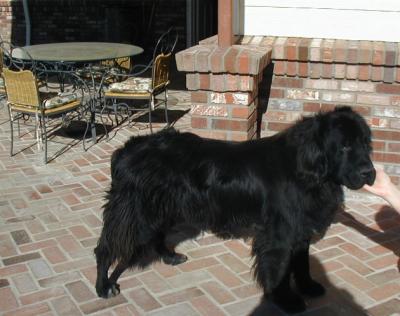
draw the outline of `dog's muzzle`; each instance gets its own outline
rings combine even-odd
[[[372,166],[365,167],[360,170],[360,174],[366,184],[371,185],[373,185],[376,176],[376,172],[375,168],[371,165]]]
[[[362,166],[357,170],[348,170],[346,174],[345,172],[342,179],[342,184],[352,190],[356,190],[360,189],[366,184],[371,185],[375,182],[376,172],[371,162],[370,164],[369,164],[365,164]]]

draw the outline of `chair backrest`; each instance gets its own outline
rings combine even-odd
[[[129,57],[123,57],[114,59],[110,60],[106,60],[102,61],[101,62],[100,64],[104,66],[111,67],[115,66],[123,70],[124,71],[129,72],[131,68],[131,58]]]
[[[172,54],[170,53],[169,53],[165,55],[164,54],[160,54],[156,57],[153,65],[152,74],[152,89],[155,90],[164,86],[169,83],[169,75],[170,63]]]
[[[166,55],[173,52],[177,43],[178,39],[178,34],[174,28],[170,27],[169,29],[160,36],[156,44],[153,54],[153,61],[159,54],[163,54]]]
[[[1,44],[1,48],[3,52],[3,67],[13,70],[25,70],[29,69],[36,73],[37,64],[29,53],[25,48],[16,46],[8,42],[3,41]]]
[[[117,58],[115,61],[115,62],[118,66],[120,68],[125,71],[129,72],[131,68],[131,58],[129,57],[123,57],[121,58]]]
[[[154,66],[157,55],[158,56],[161,54],[165,55],[172,54],[176,46],[178,39],[178,34],[174,28],[170,27],[167,31],[162,34],[157,41],[153,51],[152,59],[146,64],[137,64],[132,67],[132,72],[137,76],[142,74],[146,72],[150,68]]]
[[[8,103],[19,106],[26,106],[30,107],[39,108],[40,106],[40,101],[36,79],[32,71],[27,70],[19,71],[14,71],[4,67],[3,71],[3,75],[5,83],[7,98]]]

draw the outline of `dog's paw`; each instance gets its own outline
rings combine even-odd
[[[96,291],[99,297],[105,298],[106,299],[111,298],[117,296],[120,292],[120,288],[119,284],[115,283],[111,283],[105,286],[99,287],[96,286]]]
[[[165,264],[172,265],[177,265],[186,262],[188,258],[186,257],[188,256],[178,253],[174,253],[174,254],[163,256],[162,259]]]
[[[312,281],[307,282],[307,284],[297,284],[297,287],[300,293],[309,297],[314,298],[319,297],[325,294],[326,291],[324,287],[319,283],[315,281],[311,280]]]
[[[284,296],[278,295],[272,295],[271,297],[271,301],[281,309],[285,312],[291,314],[304,312],[306,309],[306,304],[302,297],[294,293],[290,293],[292,294]]]

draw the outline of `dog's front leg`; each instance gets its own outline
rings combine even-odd
[[[290,233],[290,230],[275,230],[271,226],[266,230],[260,231],[255,237],[253,243],[253,254],[255,257],[255,275],[258,282],[263,288],[266,300],[271,300],[285,311],[291,313],[296,313],[304,311],[306,307],[304,300],[298,295],[291,290],[290,286],[291,268],[290,264],[291,260],[291,247],[293,238]]]
[[[320,284],[312,279],[310,274],[309,259],[309,241],[305,241],[298,244],[294,251],[294,252],[291,264],[295,282],[298,289],[302,294],[312,297],[317,297],[323,295],[325,291],[324,287]]]
[[[259,229],[253,240],[252,253],[255,259],[254,264],[254,270],[256,279],[263,288],[265,293],[269,293],[280,284],[288,268],[290,261],[291,249],[291,240],[290,233],[285,234],[284,230],[280,229],[276,229],[273,227],[269,227],[266,229]]]

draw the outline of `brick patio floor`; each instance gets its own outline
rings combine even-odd
[[[60,148],[55,140],[76,144],[45,166],[42,162],[42,156],[32,144],[33,135],[22,128],[23,138],[16,141],[17,150],[25,149],[13,157],[9,156],[10,135],[6,112],[3,107],[0,112],[0,313],[4,315],[164,315],[205,315],[209,316],[228,315],[248,315],[259,303],[261,294],[252,279],[250,269],[249,243],[241,240],[221,240],[208,233],[178,247],[190,257],[187,263],[173,267],[158,263],[143,271],[134,270],[123,274],[120,280],[122,293],[111,300],[97,299],[94,289],[95,275],[95,263],[93,252],[102,224],[101,217],[104,193],[110,183],[109,160],[111,153],[132,135],[149,132],[144,120],[130,128],[126,122],[111,132],[109,141],[102,140],[85,152],[77,141],[72,138],[56,136],[50,144],[50,156]],[[304,315],[310,316],[359,315],[390,316],[400,312],[400,280],[399,265],[400,243],[400,216],[382,203],[380,199],[367,194],[346,191],[347,212],[338,216],[325,238],[312,246],[312,274],[327,286],[327,295],[320,299],[308,301],[309,309]],[[171,112],[177,120],[175,126],[183,130],[189,129],[190,123],[188,93],[176,91],[171,93],[170,104]],[[259,315],[285,315],[270,305],[266,304],[258,307]]]

